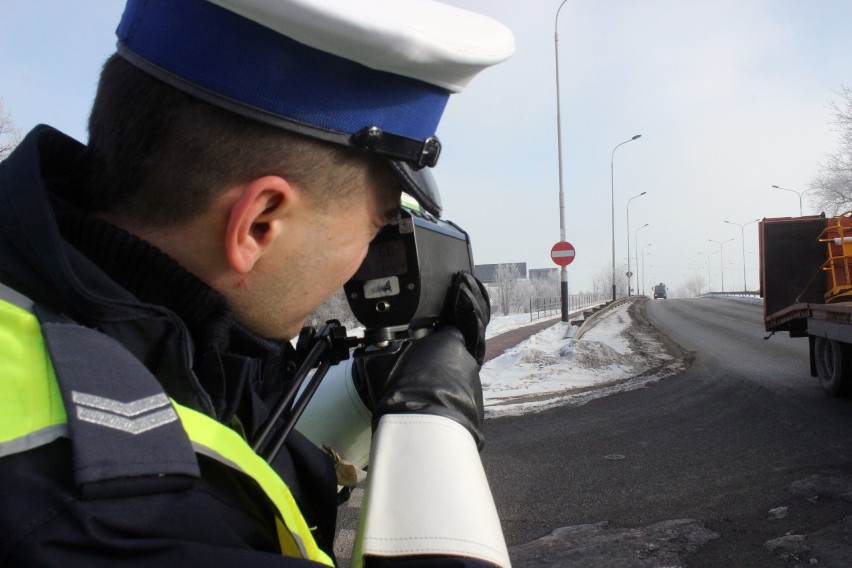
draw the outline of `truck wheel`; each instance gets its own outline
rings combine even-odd
[[[816,336],[814,345],[815,353],[817,374],[822,387],[829,396],[836,397],[848,396],[852,383],[852,355],[850,345],[841,342]]]

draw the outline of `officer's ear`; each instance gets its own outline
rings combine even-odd
[[[301,199],[301,192],[286,180],[278,176],[265,176],[242,185],[238,197],[231,207],[225,233],[225,250],[227,260],[232,269],[239,273],[248,273],[268,250],[270,246],[283,232],[283,223]]]

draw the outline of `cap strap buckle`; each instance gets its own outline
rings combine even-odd
[[[361,130],[352,137],[353,145],[363,150],[387,156],[394,159],[405,161],[418,168],[427,167],[434,167],[437,163],[441,149],[440,141],[434,135],[422,141],[383,131],[375,125]]]

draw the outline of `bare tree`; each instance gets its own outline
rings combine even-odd
[[[520,272],[516,264],[499,264],[496,269],[495,275],[495,279],[498,290],[497,296],[497,305],[503,315],[507,315],[519,312],[528,300],[529,296],[527,283],[520,280]]]
[[[19,143],[21,139],[20,131],[15,126],[10,114],[5,111],[3,100],[4,99],[0,98],[0,160],[4,159]]]
[[[593,277],[592,284],[593,293],[605,297],[611,297],[613,283],[611,266],[601,268]],[[627,283],[627,278],[619,276],[626,273],[627,269],[625,264],[616,265],[616,294],[618,298],[626,295]]]
[[[684,297],[695,297],[700,295],[704,285],[704,280],[700,275],[696,274],[689,277],[684,283],[681,288]]]
[[[810,181],[811,199],[818,209],[832,215],[839,214],[852,208],[852,87],[843,87],[840,94],[843,100],[840,104],[832,102],[830,106],[834,114],[834,128],[839,137],[839,146],[837,150],[827,156],[825,162],[819,164],[819,173]]]
[[[558,271],[549,272],[542,276],[532,277],[528,280],[531,290],[531,294],[535,297],[545,298],[548,297],[556,297],[560,296],[560,277]]]
[[[612,275],[611,271],[608,267],[604,267],[593,276],[592,283],[592,287],[594,295],[605,296],[611,293],[612,281]]]

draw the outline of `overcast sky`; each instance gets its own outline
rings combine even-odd
[[[847,0],[567,0],[558,20],[566,237],[578,251],[568,271],[570,292],[588,290],[595,274],[611,270],[611,197],[614,193],[616,265],[627,265],[627,200],[644,191],[648,194],[630,201],[630,254],[644,264],[645,287],[662,280],[675,289],[692,275],[709,276],[714,289],[720,289],[720,245],[711,241],[729,241],[721,246],[725,289],[743,288],[741,228],[723,221],[745,224],[757,218],[799,215],[799,196],[771,185],[805,191],[821,160],[838,145],[829,107],[843,85],[852,85],[852,2]],[[470,231],[476,263],[526,262],[529,268],[551,268],[550,247],[559,240],[559,192],[554,24],[560,0],[453,0],[449,3],[488,14],[510,27],[516,35],[517,53],[508,61],[484,72],[461,94],[452,96],[438,133],[445,147],[435,173],[442,190],[446,217]],[[0,93],[17,126],[26,131],[38,123],[48,123],[83,141],[86,137],[85,123],[101,64],[112,51],[123,2],[102,0],[4,0],[0,15]],[[750,289],[757,285],[757,223],[745,226],[746,278]],[[638,133],[643,137],[618,148],[610,165],[614,147]],[[804,214],[815,213],[804,195]]]

